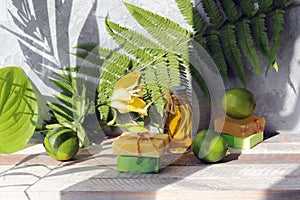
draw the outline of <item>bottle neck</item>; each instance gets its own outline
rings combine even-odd
[[[172,94],[172,99],[174,104],[176,105],[180,105],[189,103],[189,101],[186,94],[182,95],[176,95]]]

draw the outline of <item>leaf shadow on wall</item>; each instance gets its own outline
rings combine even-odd
[[[51,89],[57,90],[56,86],[50,79],[58,79],[54,72],[58,72],[61,73],[60,69],[64,67],[71,67],[70,54],[70,47],[71,23],[71,15],[73,11],[74,4],[73,0],[64,1],[62,0],[56,0],[52,3],[47,2],[47,0],[12,0],[11,3],[16,10],[8,10],[13,22],[17,27],[15,29],[0,25],[1,28],[9,32],[18,39],[19,46],[23,54],[25,62],[30,68],[31,70],[45,86],[45,92],[47,96],[40,96],[43,98],[39,98],[40,105],[45,105],[45,100],[52,102],[57,100],[49,93],[51,87]],[[93,43],[94,44],[99,44],[99,32],[97,22],[94,14],[97,6],[97,1],[94,1],[89,10],[84,10],[87,15],[82,28],[77,39],[77,43],[71,45],[81,45]],[[35,90],[39,93],[40,85],[34,85],[39,89]],[[76,65],[81,64],[79,59],[76,60]],[[93,72],[94,76],[97,76],[97,73]]]
[[[45,0],[12,0],[12,5],[16,8],[16,12],[8,10],[14,23],[20,30],[13,30],[1,25],[0,28],[7,30],[12,34],[17,37],[19,44],[24,56],[26,64],[31,68],[38,77],[48,87],[55,89],[58,89],[50,80],[57,78],[53,72],[58,72],[60,68],[66,67],[70,67],[70,20],[72,12],[73,2],[72,0],[65,1],[59,0],[55,0],[55,10],[53,14],[55,15],[55,20],[53,23],[49,11],[49,3]],[[88,12],[88,15],[80,32],[77,43],[82,45],[88,43],[99,44],[99,39],[98,28],[94,14],[97,4],[96,0]],[[54,26],[55,30],[50,29]],[[87,33],[86,30],[90,30]]]

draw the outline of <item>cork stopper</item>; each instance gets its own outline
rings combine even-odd
[[[184,86],[173,86],[172,88],[171,86],[171,90],[172,94],[177,95],[185,95],[186,93],[186,87]]]

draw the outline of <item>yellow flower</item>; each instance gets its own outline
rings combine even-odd
[[[113,93],[111,97],[111,107],[115,108],[121,113],[136,112],[141,114],[142,115],[147,115],[147,112],[145,108],[146,107],[146,103],[140,98],[135,93],[139,91],[138,85],[139,87],[139,82],[141,74],[141,73],[137,72],[133,72],[124,76],[119,80],[117,82],[114,89]]]

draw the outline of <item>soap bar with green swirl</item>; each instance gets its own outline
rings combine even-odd
[[[160,169],[161,165],[161,159],[159,156],[158,158],[152,157],[143,157],[133,156],[129,156],[120,155],[117,159],[117,170],[120,172],[142,173],[158,173]]]

